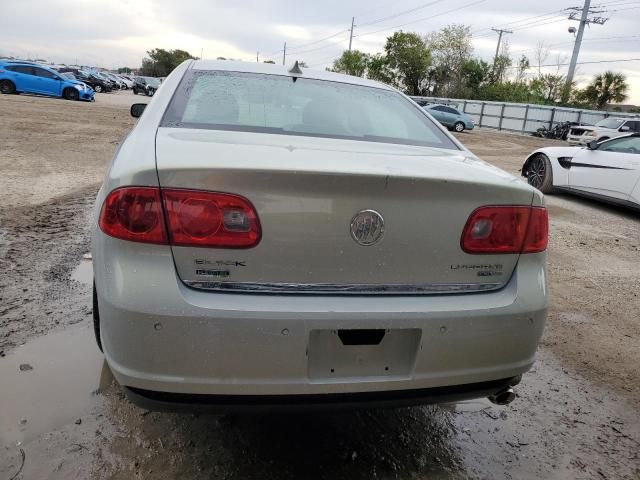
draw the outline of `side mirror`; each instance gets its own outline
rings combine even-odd
[[[622,132],[626,132],[631,131],[631,128],[629,126],[625,125],[624,125],[620,127],[619,131]]]
[[[600,144],[596,141],[598,140],[592,140],[587,144],[587,148],[590,150],[597,150],[599,145]]]
[[[131,106],[130,111],[131,116],[135,118],[139,118],[143,113],[145,109],[147,106],[147,104],[141,103],[136,103]]]

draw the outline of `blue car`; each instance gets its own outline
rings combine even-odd
[[[19,93],[25,93],[61,97],[70,100],[78,100],[93,101],[94,91],[85,84],[77,80],[64,78],[57,71],[42,65],[26,62],[0,60],[0,93],[6,94]]]
[[[474,127],[474,121],[467,115],[450,106],[441,104],[428,104],[422,107],[444,126],[457,132],[461,132],[465,130],[472,130]]]

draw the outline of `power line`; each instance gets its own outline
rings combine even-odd
[[[634,35],[611,36],[605,37],[595,37],[587,39],[583,39],[583,43],[587,42],[591,42],[612,43],[620,41],[627,41],[625,39],[640,38],[640,35]],[[563,42],[547,45],[543,46],[550,49],[558,46],[569,45],[574,43],[572,40],[567,42]],[[536,48],[527,48],[525,49],[517,49],[511,53],[522,53],[532,51]]]
[[[551,12],[546,13],[529,17],[522,18],[518,20],[513,21],[501,24],[496,27],[500,28],[508,26],[512,26],[515,24],[523,22],[527,22],[531,20],[538,19],[542,17],[547,17],[551,18],[556,16],[560,13],[565,11],[565,9],[561,9],[559,10],[555,10]],[[492,29],[490,26],[485,28],[481,29],[472,32],[472,34],[483,31]],[[510,28],[515,28],[514,26]]]
[[[345,41],[348,37],[343,37],[345,38],[341,38],[338,42],[333,42],[327,45],[325,45],[317,47],[311,49],[301,50],[295,50],[293,51],[289,50],[289,54],[299,54],[312,52],[334,47],[339,46],[341,41]]]
[[[324,42],[325,41],[329,40],[341,34],[345,33],[349,31],[349,29],[345,29],[328,36],[318,40],[290,47],[294,50]]]
[[[589,61],[577,62],[576,65],[598,64],[607,63],[614,63],[629,62],[640,61],[640,58],[628,58],[624,59],[606,60],[593,61]],[[570,63],[562,62],[564,63],[557,63],[538,65],[530,65],[531,69],[532,68],[557,67],[570,65]],[[519,68],[519,66],[511,66],[507,68]]]
[[[424,17],[408,22],[390,27],[384,28],[379,30],[367,32],[360,34],[354,36],[356,37],[360,37],[395,29],[401,27],[426,20],[428,20],[457,11],[485,2],[487,0],[479,0],[470,3],[454,9],[453,9],[434,15],[428,17]]]
[[[411,13],[443,1],[445,0],[436,0],[411,8],[398,13],[394,14],[361,24],[356,25],[359,27],[367,26],[375,24],[401,16],[406,14]]]
[[[547,22],[521,27],[516,27],[516,31],[519,31],[527,29],[534,28],[538,27],[555,23],[567,21],[566,20],[565,18],[558,18],[560,19],[552,20]]]

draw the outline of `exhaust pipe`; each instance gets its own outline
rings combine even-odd
[[[493,404],[500,405],[507,405],[511,403],[515,398],[515,394],[513,389],[510,387],[496,393],[496,394],[489,396],[488,398]]]

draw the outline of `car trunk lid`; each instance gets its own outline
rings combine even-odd
[[[460,237],[469,215],[482,205],[531,205],[532,193],[526,185],[498,169],[476,159],[464,151],[379,143],[285,135],[176,128],[159,128],[157,135],[157,169],[161,188],[183,188],[230,193],[243,196],[253,204],[260,221],[262,233],[261,243],[250,249],[232,249],[172,246],[178,276],[188,285],[219,290],[320,293],[414,293],[480,291],[498,288],[507,282],[518,260],[518,254],[470,255],[461,250]],[[371,246],[357,240],[379,225],[359,224],[358,212],[377,211],[384,221],[384,233]]]

